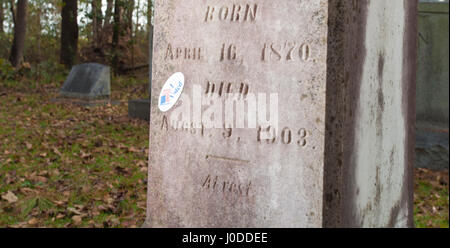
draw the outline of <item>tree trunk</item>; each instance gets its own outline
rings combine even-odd
[[[92,40],[95,46],[96,48],[97,46],[97,41],[98,37],[97,28],[98,23],[97,22],[97,0],[92,0],[92,33],[93,35]]]
[[[127,29],[127,33],[128,32],[132,34],[133,32],[133,19],[134,5],[135,1],[133,0],[128,0],[126,8],[126,13],[127,23],[126,23],[128,31]]]
[[[153,11],[152,10],[153,7],[152,0],[148,0],[147,18],[147,31],[150,33],[151,32],[152,22]]]
[[[105,17],[103,26],[103,30],[105,30],[105,28],[111,24],[111,19],[113,12],[114,4],[114,0],[107,0],[107,8],[105,13]]]
[[[27,20],[27,8],[28,0],[18,0],[16,11],[14,15],[14,37],[10,57],[10,61],[13,67],[18,67],[22,63],[23,59],[23,55],[25,43],[26,34]],[[12,8],[13,10],[13,5]]]
[[[10,0],[9,3],[9,8],[11,12],[11,15],[12,21],[8,22],[8,30],[13,30],[13,26],[15,22],[15,11],[14,7],[15,3],[15,0]]]
[[[93,41],[95,48],[98,48],[101,43],[101,35],[100,35],[102,24],[102,19],[103,19],[101,7],[102,7],[102,1],[100,0],[92,0],[92,14],[93,18],[92,19],[92,23]]]
[[[4,32],[4,25],[3,27],[4,21],[4,0],[0,0],[0,34],[3,34]]]
[[[135,42],[135,34],[133,28],[133,14],[135,1],[133,0],[129,0],[129,4],[130,4],[128,11],[128,23],[130,31],[129,30],[130,34],[131,52],[131,63],[133,68],[135,65],[135,60],[134,62],[135,56],[134,52]],[[139,12],[137,8],[136,12],[137,14]],[[137,22],[136,25],[136,29],[138,25],[138,23]],[[138,18],[138,14],[136,15]],[[139,5],[139,2],[138,3]]]
[[[60,60],[62,64],[69,68],[73,66],[75,62],[77,56],[78,46],[78,34],[77,13],[78,7],[77,0],[63,0],[63,5],[61,15],[62,19],[61,32],[61,43]]]
[[[112,65],[115,73],[117,73],[119,68],[119,58],[118,47],[120,38],[121,26],[121,17],[123,4],[122,0],[115,0],[114,15],[114,25],[113,29],[112,46],[112,51],[111,51],[113,55],[112,61]]]

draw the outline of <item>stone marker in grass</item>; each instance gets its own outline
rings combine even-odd
[[[409,227],[413,225],[412,197],[413,193],[412,176],[414,145],[417,2],[408,0],[354,0],[273,1],[259,0],[237,1],[157,0],[156,4],[150,128],[150,142],[147,227]],[[178,96],[184,85],[180,100],[173,102]]]
[[[72,101],[75,103],[79,103],[83,105],[96,105],[100,103],[104,103],[109,102],[111,91],[111,78],[110,67],[95,63],[88,63],[74,66],[64,84],[60,92],[60,96],[59,100],[64,99],[64,101]]]

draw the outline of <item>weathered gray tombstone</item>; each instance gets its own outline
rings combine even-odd
[[[419,43],[418,64],[417,97],[417,129],[416,152],[416,163],[417,167],[440,170],[449,169],[449,3],[428,3],[419,3]]]
[[[416,41],[417,33],[417,2],[408,0],[391,1],[387,0],[324,0],[304,1],[282,0],[277,1],[253,0],[239,2],[184,0],[157,0],[156,4],[150,128],[150,142],[147,219],[144,226],[149,227],[412,227],[412,198],[413,194],[412,173],[414,161]],[[264,94],[271,95],[271,107],[278,97],[278,108],[269,111],[279,118],[272,127],[269,121],[252,128],[234,128],[224,122],[223,129],[205,128],[203,121],[208,119],[210,97],[223,104],[231,92],[248,103],[252,101],[250,96],[258,95],[258,106],[267,104]],[[180,104],[167,112],[160,112],[160,93],[167,79],[177,71],[185,74],[184,92]],[[187,108],[194,118],[183,117],[180,122],[176,114],[183,108]],[[252,120],[250,103],[245,112],[247,125]],[[258,119],[266,119],[266,112],[258,111]],[[200,85],[202,103],[196,102]],[[201,114],[201,125],[196,121]]]
[[[149,121],[150,115],[150,99],[132,99],[134,100],[129,100],[128,105],[128,113],[129,117],[133,118],[138,119]]]
[[[110,67],[104,65],[93,63],[87,63],[74,66],[60,91],[60,97],[70,99],[76,99],[89,102],[109,100],[111,93],[111,78]]]

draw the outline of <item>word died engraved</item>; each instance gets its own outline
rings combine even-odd
[[[214,97],[214,96],[218,97],[227,96],[228,93],[230,97],[232,93],[234,98],[235,97],[237,92],[239,99],[245,98],[248,94],[250,88],[248,84],[244,83],[231,83],[233,82],[225,83],[227,82],[216,83],[209,81],[207,84],[205,94],[209,97]]]
[[[261,61],[293,61],[299,60],[304,61],[308,61],[310,57],[310,48],[308,44],[292,42],[286,42],[283,44],[269,43],[265,43],[262,52]]]
[[[202,182],[202,188],[208,190],[219,193],[226,194],[232,194],[243,197],[248,197],[250,194],[251,189],[252,185],[252,182],[247,183],[243,183],[225,180],[221,179],[217,176],[214,176],[208,175],[206,179]]]
[[[289,145],[295,143],[301,148],[305,148],[308,144],[307,139],[308,135],[308,131],[304,128],[299,129],[294,135],[290,128],[286,127],[279,133],[272,127],[270,126],[266,128],[259,127],[257,134],[257,142],[262,144],[264,142],[268,144],[275,144],[279,141],[285,145]],[[263,137],[264,135],[268,133],[271,137]]]
[[[196,48],[178,47],[174,47],[169,43],[167,47],[165,56],[165,60],[201,60],[201,53],[202,49],[200,48]]]
[[[234,23],[243,22],[253,22],[257,19],[258,4],[246,4],[244,5],[234,4],[231,6],[207,6],[205,19],[203,20],[206,22],[211,22],[215,20],[223,21],[236,22]]]

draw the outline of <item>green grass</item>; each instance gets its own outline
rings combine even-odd
[[[415,208],[414,212],[415,216],[415,223],[416,227],[421,228],[431,227],[438,228],[449,228],[449,196],[448,175],[448,171],[444,172],[435,172],[423,170],[419,170],[416,174],[415,201]]]
[[[87,108],[56,103],[50,100],[56,96],[57,83],[53,89],[36,91],[31,88],[26,92],[22,91],[25,87],[18,81],[16,86],[10,82],[0,82],[0,159],[0,195],[5,195],[9,190],[19,199],[12,203],[0,198],[0,227],[27,227],[31,226],[48,227],[139,227],[145,219],[146,195],[146,171],[148,151],[148,124],[142,121],[132,120],[127,117],[127,106],[125,100],[131,97],[140,97],[139,94],[127,95],[126,90],[130,89],[145,88],[146,79],[125,86],[126,79],[120,79],[121,84],[112,89],[121,93],[115,94],[122,103],[118,106],[105,106],[94,108]]]

